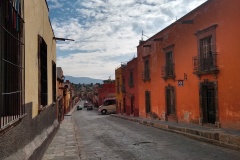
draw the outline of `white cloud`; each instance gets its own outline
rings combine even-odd
[[[47,0],[48,3],[50,3],[49,8],[52,9],[60,8],[64,5],[60,3],[59,4],[59,0]]]
[[[51,17],[54,31],[57,37],[70,38],[74,39],[74,42],[57,43],[57,51],[60,55],[57,60],[57,65],[62,67],[65,74],[69,75],[99,78],[107,79],[109,76],[114,77],[114,73],[115,69],[121,62],[130,60],[136,52],[136,47],[141,37],[142,29],[144,34],[150,37],[176,20],[207,0],[123,0],[77,0],[71,3],[67,1],[63,4],[63,0],[47,0],[56,6],[62,5],[66,8],[57,9],[53,9],[50,13],[56,12],[61,14],[54,14],[56,17]],[[61,52],[63,52],[68,55],[61,56]],[[106,61],[106,57],[110,57],[111,60]],[[68,52],[72,54],[67,54]]]

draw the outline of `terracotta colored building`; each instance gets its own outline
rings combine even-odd
[[[63,84],[65,76],[63,75],[63,71],[61,67],[57,67],[57,106],[56,104],[57,110],[57,114],[58,120],[59,122],[63,120],[64,118],[64,91],[65,87],[64,89],[64,84]]]
[[[108,79],[110,80],[104,80],[102,85],[99,86],[98,91],[98,104],[101,105],[103,104],[103,100],[106,98],[115,97],[115,80],[112,80]]]
[[[240,76],[239,72],[240,68],[238,64],[240,47],[239,43],[240,27],[240,20],[239,22],[240,12],[239,8],[240,4],[240,0],[208,0],[208,1],[153,36],[146,41],[140,43],[137,48],[138,58],[138,74],[143,76],[138,81],[139,112],[141,117],[149,117],[156,114],[161,120],[191,123],[204,125],[206,124],[224,128],[240,129],[240,117],[239,102],[240,96],[239,92],[240,88]]]
[[[71,88],[71,84],[69,80],[65,80],[67,81],[64,83],[64,114],[68,113],[72,108],[72,99],[71,90],[72,92]]]
[[[137,58],[133,58],[132,60],[128,62],[124,69],[123,75],[122,77],[125,82],[124,84],[123,93],[123,99],[125,99],[126,114],[129,115],[135,116],[139,116],[138,101],[138,85],[137,81],[138,77]]]

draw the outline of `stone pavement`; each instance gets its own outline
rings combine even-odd
[[[76,129],[71,115],[75,111],[78,104],[78,102],[72,109],[69,113],[65,114],[64,120],[61,123],[59,129],[53,139],[48,148],[44,154],[42,160],[80,160],[79,150],[80,145],[78,144],[77,137]]]
[[[172,132],[173,132],[187,136],[191,138],[210,143],[216,145],[232,149],[239,150],[240,150],[240,131],[238,130],[230,130],[219,128],[204,126],[193,124],[180,123],[164,121],[159,120],[155,119],[150,119],[139,117],[125,116],[127,115],[112,114],[112,116],[132,121],[145,125],[151,126],[157,128]]]
[[[45,153],[42,159],[43,160],[78,160],[80,159],[77,141],[76,138],[74,127],[74,123],[72,121],[72,117],[70,116],[65,116],[65,118],[60,125],[60,127],[58,131],[52,141]]]
[[[191,124],[179,123],[163,121],[155,119],[150,119],[139,117],[134,117],[115,114],[110,115],[112,116],[136,122],[140,124],[146,125],[161,129],[168,131],[173,132],[187,136],[191,138],[232,149],[240,150],[240,131],[226,130],[226,129],[210,127]],[[83,144],[79,144],[81,138],[81,134],[77,130],[75,123],[71,115],[76,109],[77,104],[69,113],[65,115],[65,119],[61,122],[60,127],[56,134],[45,153],[42,160],[75,160],[86,159],[86,155],[84,154],[83,149],[84,148]]]

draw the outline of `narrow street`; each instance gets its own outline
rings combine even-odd
[[[133,122],[114,117],[110,115],[102,115],[97,112],[97,110],[89,110],[84,109],[79,111],[75,111],[72,115],[74,122],[78,144],[81,159],[89,159],[118,160],[122,159],[125,160],[149,160],[170,159],[168,160],[191,159],[198,160],[203,159],[210,160],[208,159],[235,160],[240,160],[240,152],[212,145],[204,142],[200,142],[177,134],[146,126]]]

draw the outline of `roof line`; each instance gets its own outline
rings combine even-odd
[[[160,33],[177,24],[175,23],[178,22],[178,23],[182,21],[181,20],[185,18],[197,10],[201,8],[209,3],[210,3],[214,0],[208,0],[196,8],[186,14],[176,21],[172,23],[155,34],[148,39],[146,40],[142,43],[137,46],[140,46],[144,44],[151,39]]]

